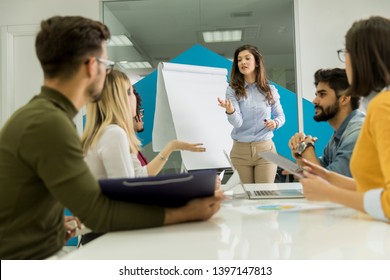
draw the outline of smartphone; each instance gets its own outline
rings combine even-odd
[[[75,221],[77,220],[69,220],[71,221],[67,221],[66,224],[67,229],[71,231],[75,230],[78,226],[77,222]]]

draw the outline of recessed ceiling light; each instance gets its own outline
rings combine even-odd
[[[120,66],[126,69],[145,69],[152,68],[152,65],[147,61],[136,62],[120,61]]]
[[[253,12],[251,11],[247,11],[243,12],[233,12],[229,15],[232,17],[248,17],[252,16]]]
[[[222,31],[208,31],[202,32],[204,42],[207,43],[222,42],[226,42],[241,41],[242,39],[242,30],[226,30]]]
[[[286,26],[279,26],[279,29],[278,27],[277,31],[279,34],[284,33],[286,32],[287,28]]]
[[[112,35],[110,39],[108,40],[107,45],[108,46],[133,46],[133,44],[128,37],[129,36],[123,35]]]

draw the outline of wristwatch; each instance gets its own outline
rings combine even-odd
[[[295,155],[298,157],[302,157],[302,155],[308,147],[313,147],[314,149],[314,144],[310,142],[302,142],[298,145],[297,149],[297,153]]]

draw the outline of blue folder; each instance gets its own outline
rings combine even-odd
[[[179,207],[184,205],[189,201],[195,198],[200,198],[214,195],[215,190],[216,174],[216,170],[202,170],[198,171],[193,171],[189,173],[174,174],[160,175],[152,177],[131,178],[105,179],[99,180],[100,187],[103,194],[113,199],[143,204],[147,204],[165,207]]]

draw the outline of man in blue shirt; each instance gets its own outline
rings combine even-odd
[[[361,129],[365,114],[358,110],[360,103],[360,98],[356,97],[346,96],[342,94],[349,86],[345,70],[337,68],[333,69],[320,69],[314,74],[316,90],[316,96],[313,101],[315,111],[314,120],[318,122],[323,121],[327,121],[334,128],[334,133],[324,150],[322,156],[318,158],[315,153],[314,146],[317,139],[301,132],[295,134],[289,141],[289,146],[293,156],[299,162],[303,158],[317,164],[319,164],[329,170],[351,177],[349,165],[352,152]]]

